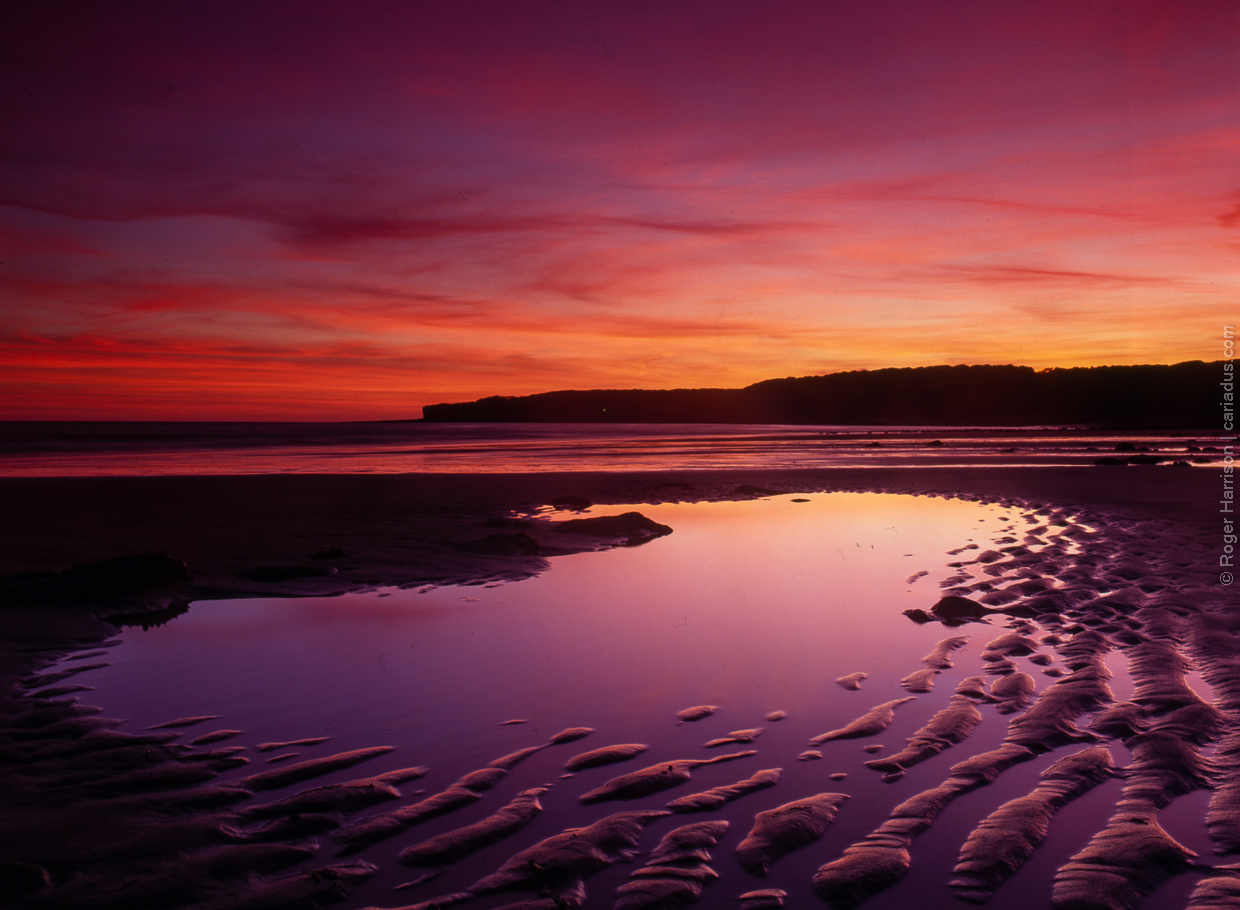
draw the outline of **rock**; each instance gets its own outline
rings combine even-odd
[[[196,746],[201,745],[205,745],[226,740],[241,735],[243,731],[237,730],[219,730],[206,734],[202,735],[191,740],[191,744]]]
[[[334,771],[350,767],[378,756],[393,752],[395,747],[383,746],[355,750],[258,773],[232,782],[237,785],[252,790],[261,790],[274,789],[315,777]]]
[[[940,786],[920,793],[902,803],[893,810],[888,820],[863,840],[847,848],[841,857],[819,868],[813,879],[814,887],[819,896],[832,908],[853,908],[876,893],[893,884],[905,875],[911,862],[909,851],[913,839],[928,828],[943,808],[958,796],[981,785],[981,780],[956,776],[954,767],[951,777]]]
[[[1137,687],[1131,701],[1157,713],[1190,705],[1202,706],[1206,704],[1187,683],[1185,675],[1188,669],[1188,662],[1173,641],[1160,639],[1146,641],[1127,650],[1130,664],[1130,672]]]
[[[583,805],[614,799],[635,799],[673,787],[689,779],[693,769],[703,765],[724,762],[755,755],[756,751],[751,750],[703,760],[675,760],[659,764],[609,780],[603,785],[580,796]]]
[[[1134,908],[1168,878],[1191,868],[1196,854],[1179,844],[1158,825],[1153,813],[1137,813],[1120,811],[1110,821],[1105,829],[1094,836],[1086,847],[1056,873],[1052,895],[1053,904],[1057,907]]]
[[[900,685],[908,691],[916,693],[927,693],[933,690],[935,678],[941,671],[934,668],[928,668],[915,671],[901,680]]]
[[[856,691],[861,688],[861,684],[869,675],[864,672],[855,672],[836,679],[835,682],[845,689],[852,691]]]
[[[655,522],[636,511],[610,516],[602,516],[568,520],[557,524],[554,529],[556,533],[573,534],[593,537],[621,539],[628,546],[637,545],[672,533],[672,527]]]
[[[984,668],[985,673],[991,675],[1004,675],[1014,673],[1017,665],[1012,661],[1005,658],[996,658],[992,656],[989,660]]]
[[[1232,732],[1223,737],[1216,750],[1214,760],[1217,768],[1218,784],[1211,799],[1207,815],[1207,826],[1211,838],[1216,844],[1217,853],[1240,851],[1240,732]]]
[[[667,808],[678,813],[684,813],[711,810],[753,792],[773,786],[778,782],[782,770],[777,768],[760,771],[750,778],[730,784],[677,799],[667,804]]]
[[[247,839],[253,842],[276,842],[302,840],[330,832],[340,827],[344,820],[344,815],[337,813],[306,813],[287,815],[273,819],[255,829],[246,829]]]
[[[901,879],[907,872],[911,861],[910,848],[913,840],[930,827],[941,811],[958,796],[990,783],[1006,768],[1034,757],[1032,750],[1020,745],[1006,744],[1000,749],[974,756],[952,767],[949,778],[939,786],[922,792],[903,802],[893,810],[887,821],[861,841],[847,848],[841,857],[820,867],[813,880],[815,890],[828,905],[839,910],[856,907],[870,897]]]
[[[1147,729],[1150,719],[1145,709],[1130,702],[1118,702],[1094,714],[1089,724],[1089,729],[1103,736],[1110,738],[1124,739]]]
[[[997,705],[999,713],[1004,714],[1014,713],[1024,708],[1032,701],[1036,688],[1033,678],[1023,672],[1018,672],[995,679],[990,688],[990,696]]]
[[[692,722],[700,720],[712,715],[718,710],[718,706],[708,705],[702,705],[685,709],[677,713],[677,717],[680,722]]]
[[[303,791],[270,804],[249,807],[241,813],[246,819],[269,818],[315,813],[330,813],[349,814],[384,801],[400,798],[401,794],[395,785],[424,776],[430,770],[423,765],[364,779],[328,785]]]
[[[502,768],[488,767],[467,774],[446,789],[415,803],[387,813],[365,818],[335,833],[334,838],[339,846],[338,854],[343,855],[356,852],[370,845],[400,833],[411,827],[469,804],[477,800],[508,773]]]
[[[1053,815],[1070,802],[1110,777],[1114,771],[1111,756],[1106,748],[1094,747],[1058,761],[1041,773],[1039,785],[1030,793],[1006,803],[989,816],[972,832],[963,846],[949,886],[957,897],[970,902],[983,903],[989,901],[995,890],[1017,871],[1045,838]]]
[[[787,896],[787,892],[781,889],[762,889],[744,893],[739,896],[740,906],[739,910],[775,910],[784,906]]]
[[[752,728],[754,729],[739,730],[730,732],[727,736],[711,740],[705,744],[705,748],[714,748],[725,745],[736,744],[746,744],[751,743],[763,732],[763,728]]]
[[[1195,888],[1189,898],[1189,910],[1232,910],[1240,905],[1240,869],[1235,864],[1214,867],[1216,874],[1201,881]]]
[[[951,669],[954,665],[950,658],[951,653],[965,646],[969,639],[966,635],[944,639],[937,644],[934,651],[924,657],[921,661],[932,669],[942,670]]]
[[[844,727],[812,738],[809,743],[815,747],[833,740],[857,738],[875,735],[887,728],[894,719],[894,711],[897,707],[915,699],[915,696],[909,696],[880,704]]]
[[[771,865],[784,855],[812,843],[822,837],[841,806],[849,797],[845,794],[823,793],[815,796],[787,803],[774,809],[759,813],[749,834],[737,848],[737,858],[743,868],[752,875],[765,876]]]
[[[527,826],[543,810],[538,798],[547,788],[535,788],[520,792],[517,797],[497,812],[475,823],[446,832],[402,851],[397,858],[402,865],[425,866],[454,862],[503,839]]]
[[[615,863],[629,859],[645,825],[658,818],[667,816],[669,812],[647,810],[617,813],[583,828],[568,829],[516,854],[498,870],[475,883],[465,894],[473,896],[517,889],[561,893],[562,889],[573,887],[584,879]]]
[[[630,759],[647,750],[648,746],[644,744],[617,744],[596,749],[573,757],[565,765],[565,770],[573,772],[614,763]]]
[[[1015,632],[1011,632],[997,638],[987,644],[982,655],[982,660],[987,660],[993,657],[1009,658],[1028,655],[1037,650],[1038,644],[1032,640]]]
[[[547,743],[524,748],[494,760],[489,763],[488,767],[493,768],[498,768],[507,771],[530,756],[537,753],[548,747],[551,743]]]
[[[970,620],[976,620],[989,615],[992,611],[982,604],[964,597],[953,595],[949,595],[936,602],[932,607],[930,612],[936,619],[949,621]]]
[[[1129,766],[1120,807],[1133,803],[1156,810],[1164,808],[1175,798],[1195,791],[1211,789],[1211,763],[1201,756],[1195,746],[1183,737],[1161,730],[1135,734],[1124,742],[1132,753],[1132,761]]]
[[[666,834],[651,855],[647,864],[633,873],[630,881],[618,887],[615,910],[675,910],[692,904],[701,896],[704,886],[719,876],[707,864],[711,858],[710,851],[729,828],[728,821],[711,821],[680,827]]]
[[[595,732],[594,728],[584,727],[572,727],[564,730],[551,737],[550,744],[563,744],[579,740]]]
[[[867,767],[893,775],[900,775],[904,770],[933,756],[968,737],[981,719],[981,714],[971,701],[960,695],[953,695],[949,705],[935,714],[930,721],[911,737],[902,751],[886,757],[865,762]]]
[[[958,763],[950,768],[949,773],[952,778],[960,778],[977,785],[990,784],[1006,769],[1037,757],[1034,749],[1019,743],[1006,742],[996,749],[973,756]]]
[[[205,716],[200,716],[184,717],[152,725],[146,728],[149,730],[155,730],[171,728],[181,728],[196,725],[210,720],[214,720],[218,719],[219,715],[209,715]]]
[[[1073,743],[1087,743],[1096,741],[1096,736],[1076,727],[1075,718],[1110,703],[1114,699],[1106,681],[1111,675],[1100,657],[1109,649],[1105,639],[1096,633],[1083,630],[1060,647],[1060,654],[1073,672],[1059,679],[1045,690],[1031,708],[1011,723],[1007,741],[1026,745],[1037,751],[1045,751]]]
[[[274,751],[289,748],[295,746],[308,746],[317,745],[330,740],[332,737],[324,736],[322,737],[312,737],[284,742],[271,742],[261,743],[255,747],[257,752],[263,752]]]

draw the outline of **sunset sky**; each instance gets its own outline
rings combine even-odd
[[[416,417],[422,404],[568,388],[733,387],[772,377],[939,363],[1018,363],[1038,367],[1218,360],[1222,324],[1237,322],[1240,276],[1240,2],[1048,2],[560,0],[556,2],[117,2],[4,4],[0,32],[0,418],[349,419]]]

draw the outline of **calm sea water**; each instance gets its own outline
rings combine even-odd
[[[1088,464],[1123,441],[1177,458],[1210,458],[1210,452],[1192,452],[1184,438],[1128,434],[1093,436],[1077,431],[1041,428],[954,428],[664,424],[451,424],[408,422],[378,423],[220,423],[0,422],[0,476],[200,475],[205,474],[483,472],[757,468],[867,467],[893,465],[956,466],[982,463],[1009,466]]]

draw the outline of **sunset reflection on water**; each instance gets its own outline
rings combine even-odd
[[[844,725],[877,704],[909,694],[897,684],[948,634],[973,636],[935,687],[896,712],[895,722],[876,741],[892,751],[947,702],[958,679],[977,672],[980,647],[1000,633],[999,623],[953,629],[912,623],[901,611],[932,606],[951,572],[949,548],[990,545],[1003,531],[1024,524],[1014,509],[931,497],[834,493],[728,502],[635,507],[675,532],[643,546],[554,558],[551,570],[531,580],[496,586],[394,589],[329,598],[203,602],[161,629],[127,631],[110,667],[92,672],[96,702],[137,729],[180,715],[219,714],[219,724],[246,730],[244,742],[330,735],[332,750],[395,744],[391,768],[422,762],[433,768],[425,783],[431,791],[507,752],[541,742],[562,728],[584,724],[599,731],[579,747],[555,747],[526,760],[514,788],[555,782],[571,753],[612,743],[638,742],[651,748],[635,761],[556,784],[544,799],[549,810],[528,831],[490,851],[487,868],[466,862],[452,868],[423,897],[462,887],[526,844],[572,825],[589,824],[601,813],[576,803],[578,790],[653,762],[714,756],[702,744],[731,730],[764,727],[753,758],[697,770],[690,785],[639,805],[661,806],[668,798],[731,782],[762,768],[784,768],[775,798],[749,797],[721,811],[738,829],[748,825],[754,812],[809,793],[837,789],[854,797],[820,846],[782,860],[780,882],[807,891],[812,869],[882,822],[894,801],[935,785],[960,757],[1000,743],[1007,723],[991,710],[968,744],[911,768],[901,782],[888,785],[864,765],[863,741],[828,743],[821,761],[796,761],[810,737]],[[383,891],[404,879],[375,847],[379,876],[358,893],[356,906],[389,902]],[[1011,773],[1012,786],[990,787],[985,802],[1012,798],[1050,758]],[[426,824],[395,843],[402,847],[463,823],[451,818]],[[718,714],[693,724],[676,725],[676,712],[697,704],[719,705]],[[959,844],[972,819],[937,824],[938,835]],[[857,670],[868,674],[860,692],[845,691],[834,679]],[[874,906],[901,906],[903,885]],[[776,709],[789,712],[782,722],[763,721]],[[345,771],[323,780],[351,779],[358,773]],[[827,780],[835,771],[849,775],[843,783]],[[592,514],[619,512],[634,507],[612,506]],[[742,875],[720,862],[724,877]]]

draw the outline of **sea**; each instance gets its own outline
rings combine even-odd
[[[708,424],[431,423],[420,421],[362,422],[29,422],[0,422],[0,477],[146,475],[534,472],[741,468],[781,468],[990,465],[1015,467],[1088,464],[1115,451],[1150,450],[1166,458],[1208,463],[1214,458],[1209,441],[1154,433],[1102,432],[1080,427],[955,428],[892,426],[813,426]]]

